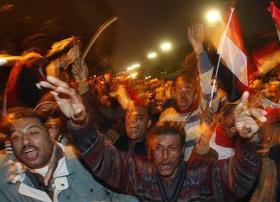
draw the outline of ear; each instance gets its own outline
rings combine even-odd
[[[148,121],[147,128],[150,128],[152,124],[152,122],[150,118]]]
[[[47,130],[50,138],[53,142],[54,140],[55,142],[56,136],[51,128],[49,128]]]

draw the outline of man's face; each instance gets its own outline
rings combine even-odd
[[[232,110],[232,112],[226,115],[223,115],[222,119],[221,120],[221,125],[226,134],[229,138],[233,138],[234,137],[238,134],[237,131],[236,126],[235,128],[234,113]]]
[[[40,122],[37,118],[22,118],[15,121],[12,125],[11,141],[16,158],[21,162],[28,167],[32,169],[41,168],[47,165],[51,157],[54,143],[52,142],[46,129]]]
[[[182,158],[183,152],[181,141],[179,135],[159,135],[155,136],[152,136],[150,140],[150,146],[152,157],[152,161],[157,172],[165,179],[172,179],[176,173],[178,169],[180,162]]]
[[[182,110],[187,110],[191,105],[194,99],[195,92],[194,87],[192,84],[187,82],[182,79],[178,79],[176,82],[175,91],[175,97],[178,107]]]
[[[132,140],[135,140],[143,138],[149,126],[149,118],[147,110],[141,107],[137,107],[133,106],[126,112],[125,123],[126,130],[128,138]]]

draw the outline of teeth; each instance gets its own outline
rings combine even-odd
[[[36,150],[34,148],[30,148],[25,150],[24,149],[24,153],[26,153],[31,152]]]

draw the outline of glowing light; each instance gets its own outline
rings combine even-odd
[[[138,74],[137,72],[130,74],[130,78],[134,79],[137,78]]]
[[[157,53],[155,52],[149,52],[147,56],[149,60],[150,59],[154,59],[157,58]]]
[[[145,80],[151,79],[151,76],[147,76],[146,78],[145,76]]]
[[[0,66],[1,66],[7,63],[7,60],[0,58]]]
[[[215,24],[220,21],[221,21],[221,14],[219,10],[215,9],[210,9],[212,10],[207,11],[206,15],[206,19],[209,24]]]
[[[169,42],[164,42],[160,45],[160,49],[165,52],[167,52],[171,50],[172,48],[172,44]]]
[[[135,70],[135,69],[140,67],[140,64],[138,63],[134,63],[136,64],[132,64],[132,65],[127,67],[127,71]]]

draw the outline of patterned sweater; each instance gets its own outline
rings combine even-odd
[[[261,164],[261,157],[255,154],[256,145],[248,140],[240,139],[237,145],[236,153],[231,159],[225,160],[216,160],[212,158],[207,158],[207,156],[199,156],[187,162],[182,162],[184,165],[184,173],[183,177],[182,188],[179,194],[178,202],[197,201],[233,201],[246,195],[252,188],[259,173]],[[70,125],[74,141],[86,162],[90,167],[95,176],[112,187],[125,193],[133,194],[141,201],[164,201],[158,182],[159,176],[151,169],[151,165],[145,156],[136,155],[132,156],[118,150],[113,145],[105,143],[103,135],[98,132],[91,124],[87,124],[79,128]]]

